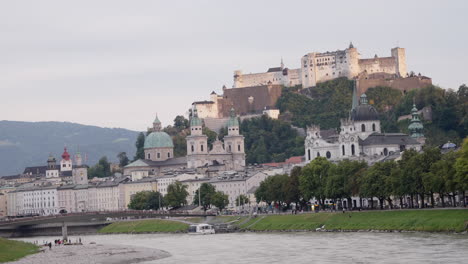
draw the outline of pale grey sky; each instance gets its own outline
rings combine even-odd
[[[363,56],[390,56],[390,49],[397,45],[406,48],[408,69],[432,77],[433,83],[446,88],[456,88],[463,83],[468,83],[468,71],[465,65],[468,60],[468,25],[467,21],[468,1],[290,1],[155,1],[114,1],[14,0],[0,2],[0,120],[41,121],[67,121],[93,125],[143,130],[150,125],[156,112],[165,125],[170,124],[176,115],[185,113],[192,101],[207,99],[212,90],[221,92],[221,86],[232,86],[232,74],[235,69],[241,69],[245,72],[261,72],[272,66],[278,66],[282,56],[287,67],[298,68],[301,56],[308,52],[345,49],[351,40]]]

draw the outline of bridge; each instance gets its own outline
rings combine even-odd
[[[62,234],[63,239],[67,239],[68,235],[68,225],[73,223],[76,227],[78,222],[80,226],[92,226],[90,225],[103,226],[112,222],[107,221],[109,218],[114,219],[128,218],[129,217],[137,219],[150,218],[163,218],[186,217],[201,217],[214,216],[217,214],[211,213],[197,213],[186,211],[170,211],[128,210],[123,211],[105,211],[93,212],[73,213],[54,215],[44,216],[24,217],[11,219],[4,221],[0,221],[0,231],[15,231],[22,230],[23,233],[29,229],[33,229],[39,226],[46,226],[52,224],[61,224]]]

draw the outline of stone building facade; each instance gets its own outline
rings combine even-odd
[[[202,126],[202,122],[198,116],[197,108],[195,107],[193,111],[193,115],[190,122],[190,128],[191,134],[186,138],[187,142],[187,168],[193,169],[206,166],[223,166],[225,170],[243,170],[245,166],[245,160],[244,137],[239,132],[239,123],[235,113],[234,109],[231,109],[231,115],[229,121],[227,122],[228,134],[224,138],[224,143],[217,139],[213,144],[212,150],[208,149],[208,137],[203,134]]]
[[[372,58],[361,59],[358,51],[351,43],[347,49],[328,52],[314,52],[305,54],[301,59],[300,68],[296,69],[289,69],[284,67],[283,62],[279,68],[271,68],[265,73],[242,74],[240,70],[234,71],[234,81],[233,88],[240,88],[265,85],[278,85],[291,86],[300,85],[304,88],[316,86],[317,83],[326,81],[341,77],[346,77],[350,79],[356,78],[360,73],[386,73],[395,75],[399,77],[407,77],[407,71],[405,49],[398,47],[391,49],[391,57],[379,57],[376,55]]]

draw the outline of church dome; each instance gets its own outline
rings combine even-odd
[[[361,103],[361,104],[357,106],[352,110],[351,115],[351,119],[355,121],[364,121],[379,120],[378,113],[376,109],[372,106],[368,104],[367,103],[367,96],[364,94],[362,94],[360,99]]]
[[[155,148],[173,148],[174,146],[172,139],[167,133],[158,131],[157,131],[150,133],[146,138],[144,144],[144,149]]]

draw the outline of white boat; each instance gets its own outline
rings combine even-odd
[[[209,234],[215,234],[215,230],[213,225],[205,224],[198,224],[196,225],[190,225],[188,231],[189,234],[204,234],[202,235]]]

